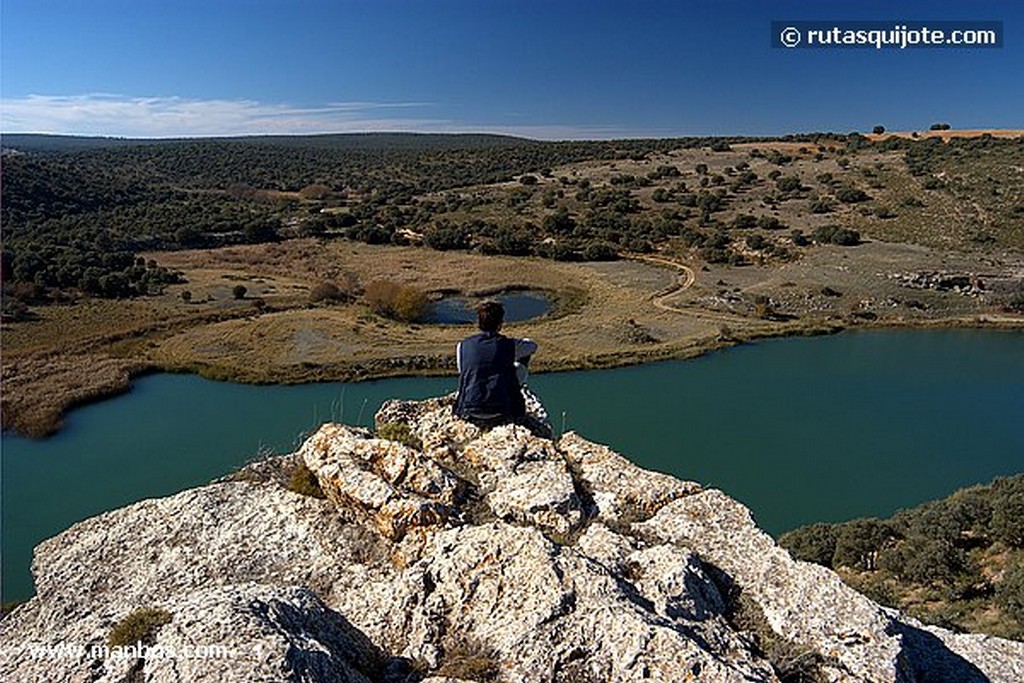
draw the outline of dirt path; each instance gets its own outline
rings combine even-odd
[[[679,269],[681,273],[678,283],[653,295],[652,302],[659,309],[677,312],[689,312],[667,304],[666,300],[678,293],[691,287],[695,282],[695,273],[692,268],[672,260],[653,256],[636,255],[628,257],[632,259]]]

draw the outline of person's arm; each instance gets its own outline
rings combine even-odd
[[[461,341],[457,343],[456,352],[457,369],[460,374],[462,370],[461,353],[461,349],[462,343]]]
[[[518,361],[531,356],[538,350],[538,344],[529,338],[515,339],[515,359]]]

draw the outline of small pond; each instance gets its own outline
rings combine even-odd
[[[505,322],[524,321],[544,315],[551,310],[553,303],[546,293],[538,291],[525,290],[508,292],[488,297],[447,296],[433,303],[430,311],[422,322],[433,324],[462,324],[475,323],[477,318],[475,308],[480,302],[486,299],[499,301],[505,308]]]

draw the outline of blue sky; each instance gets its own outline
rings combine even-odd
[[[1014,1],[908,2],[836,1],[484,0],[3,0],[0,6],[0,127],[5,132],[37,132],[148,137],[404,130],[431,132],[503,132],[541,138],[586,138],[750,134],[866,130],[879,123],[894,131],[920,129],[940,120],[959,128],[1024,128],[1024,3]],[[996,49],[840,50],[791,50],[770,47],[772,20],[1002,20],[1005,46]]]

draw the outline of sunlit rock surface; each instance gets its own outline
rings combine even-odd
[[[508,425],[484,431],[452,416],[450,396],[419,402],[388,402],[376,421],[407,426],[405,444],[380,438],[365,429],[325,424],[293,454],[255,464],[226,480],[157,500],[148,500],[83,521],[37,547],[33,566],[38,594],[0,623],[0,681],[503,681],[525,682],[607,681],[1006,681],[1024,681],[1024,644],[986,636],[955,634],[919,624],[856,593],[825,568],[795,561],[756,525],[748,510],[722,492],[639,468],[621,455],[572,433],[553,441],[540,413],[528,426]],[[140,608],[159,608],[170,618],[136,647],[112,647],[107,639],[115,625]],[[300,462],[312,472],[327,498],[298,494],[283,486]]]

